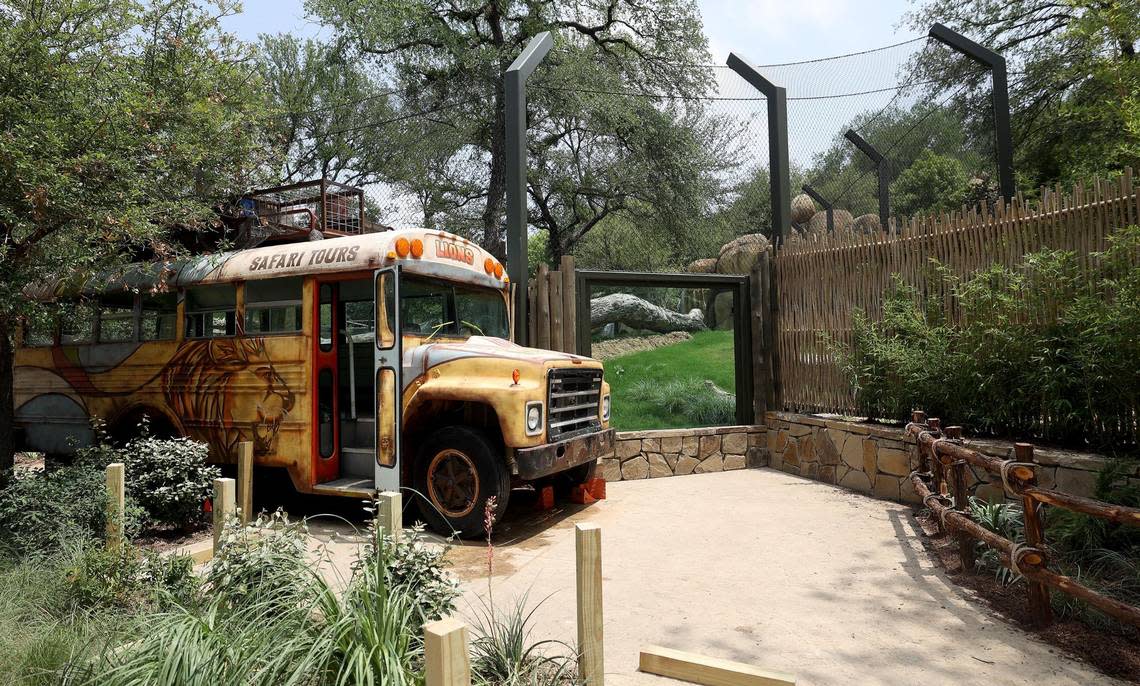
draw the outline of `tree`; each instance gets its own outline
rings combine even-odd
[[[894,212],[906,216],[959,209],[965,201],[970,190],[968,176],[962,163],[957,159],[926,150],[895,179],[893,196]]]
[[[0,291],[0,476],[11,471],[14,446],[12,344],[18,319],[37,314],[36,306],[22,294],[26,284],[109,267],[147,249],[164,252],[164,227],[201,224],[211,214],[209,201],[246,188],[263,168],[258,122],[262,110],[248,50],[218,29],[218,16],[229,10],[224,5],[211,14],[190,0],[166,0],[147,5],[129,0],[77,0],[63,4],[27,1],[6,4],[0,15],[0,139]]]
[[[1140,110],[1135,93],[1140,92],[1140,60],[1136,59],[1140,30],[1140,5],[1134,0],[1058,2],[1051,0],[1013,0],[1005,3],[986,0],[928,0],[905,19],[910,26],[924,31],[936,20],[1003,54],[1010,66],[1010,99],[1017,168],[1029,186],[1081,180],[1095,174],[1115,173],[1127,166],[1140,166]],[[924,50],[912,79],[917,82],[937,80],[936,89],[966,84],[964,97],[976,128],[993,128],[988,121],[989,82],[969,61],[947,50]]]
[[[462,165],[443,166],[464,180],[454,186],[482,189],[470,202],[480,203],[480,219],[472,237],[500,257],[504,256],[503,211],[506,181],[503,73],[531,38],[548,29],[557,32],[556,53],[531,81],[576,89],[618,82],[624,89],[673,95],[699,95],[712,84],[709,71],[691,66],[709,61],[700,20],[692,0],[583,0],[573,3],[555,3],[548,0],[501,0],[494,2],[423,0],[308,0],[306,7],[334,30],[340,47],[373,62],[400,90],[405,111],[446,125],[464,145],[453,147],[465,155]],[[632,132],[630,118],[614,111],[612,119],[576,117],[572,98],[558,97],[561,91],[536,89],[530,118],[545,126],[544,137],[531,154],[560,156],[577,146],[577,133],[591,138],[592,163],[602,163],[605,154],[646,154],[641,141],[620,141],[624,150],[610,145],[614,137]],[[568,228],[563,218],[574,216],[572,207],[609,214],[625,201],[621,191],[573,196],[573,191],[561,186],[552,194],[550,188],[559,182],[548,164],[538,196],[550,198],[545,228],[551,231],[551,250],[556,258],[598,222],[590,217]],[[586,73],[609,75],[604,81],[584,82],[577,78]],[[545,157],[532,161],[532,168],[542,168]],[[581,173],[580,183],[599,176]],[[616,179],[616,170],[601,181]],[[609,129],[586,128],[609,124]]]

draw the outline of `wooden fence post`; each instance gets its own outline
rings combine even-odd
[[[564,351],[564,322],[562,309],[563,303],[562,285],[563,281],[561,273],[553,270],[548,276],[548,289],[550,320],[550,349],[556,351]]]
[[[108,465],[105,472],[107,496],[108,500],[106,512],[106,544],[109,549],[116,549],[121,545],[124,535],[125,499],[125,463],[116,462]]]
[[[1024,495],[1022,499],[1024,523],[1024,533],[1026,544],[1045,553],[1044,529],[1041,514],[1041,505],[1031,495]],[[1050,625],[1053,620],[1049,588],[1044,584],[1026,578],[1029,605],[1035,623],[1042,627]],[[1014,458],[1017,462],[1034,463],[1033,446],[1027,443],[1014,443]],[[1033,476],[1025,482],[1030,486],[1037,486],[1036,471],[1034,467]]]
[[[402,496],[399,492],[385,491],[377,495],[377,525],[389,536],[398,542],[402,531]]]
[[[951,463],[951,474],[954,503],[954,509],[965,516],[970,517],[970,511],[966,479],[966,463],[960,459]],[[963,572],[971,572],[975,565],[975,547],[973,539],[964,532],[958,532],[959,557]],[[959,442],[962,435],[962,426],[951,426],[946,428],[946,437]]]
[[[424,642],[425,680],[426,686],[469,686],[471,682],[467,628],[460,620],[449,617],[424,625]]]
[[[233,478],[220,478],[214,480],[214,492],[212,505],[213,509],[213,550],[215,557],[218,554],[222,535],[226,523],[234,516],[236,507],[235,500],[235,483]]]
[[[577,625],[579,656],[579,677],[586,686],[604,686],[603,621],[601,554],[601,528],[595,524],[586,523],[575,526],[576,559]]]
[[[238,454],[238,479],[237,484],[240,519],[242,525],[248,524],[252,517],[252,478],[253,456],[253,443],[248,441],[238,442],[237,450]]]
[[[577,346],[577,308],[576,285],[576,268],[574,256],[565,255],[561,258],[560,271],[562,278],[562,313],[564,330],[563,337],[563,351],[571,353],[578,353]]]
[[[536,283],[536,311],[534,315],[536,319],[536,340],[530,344],[538,349],[550,349],[550,308],[549,285],[549,272],[547,264],[543,263],[538,266],[535,277]]]

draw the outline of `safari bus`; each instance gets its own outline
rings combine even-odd
[[[129,437],[146,417],[151,433],[188,437],[208,444],[211,462],[234,463],[240,442],[252,442],[255,467],[283,469],[298,492],[366,498],[384,489],[410,491],[425,521],[439,533],[469,536],[482,531],[485,503],[494,496],[496,518],[505,511],[512,488],[547,480],[582,482],[591,477],[598,457],[613,450],[609,388],[598,360],[512,344],[510,282],[501,263],[476,244],[448,232],[423,229],[368,231],[359,226],[339,231],[330,227],[329,201],[311,214],[307,239],[203,256],[168,265],[139,264],[77,284],[40,284],[27,292],[67,310],[52,328],[22,330],[15,358],[16,415],[24,449],[64,455],[96,439],[91,423],[97,417],[112,437]]]

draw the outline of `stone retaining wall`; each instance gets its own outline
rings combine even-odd
[[[767,414],[766,461],[770,467],[891,500],[914,503],[919,501],[907,475],[917,466],[913,442],[900,427],[867,424],[813,416],[775,412]],[[1034,456],[1040,485],[1080,496],[1092,497],[1098,473],[1111,461],[1107,458],[1093,454],[1051,449],[1035,449]],[[976,496],[992,500],[1005,498],[1000,478],[976,468],[967,485]],[[1005,459],[1011,457],[1013,448],[1011,441],[966,440],[966,444],[975,450]],[[1132,464],[1132,480],[1140,485],[1140,464]]]
[[[614,455],[601,459],[601,475],[609,482],[732,470],[763,465],[764,435],[767,427],[756,425],[684,429],[617,432]]]

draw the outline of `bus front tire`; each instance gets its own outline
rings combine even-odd
[[[496,498],[493,510],[494,521],[499,521],[506,509],[510,491],[510,474],[505,463],[485,434],[477,430],[461,426],[451,426],[434,432],[420,448],[415,466],[413,480],[418,507],[427,524],[437,533],[470,538],[483,534],[486,503],[490,497]]]

